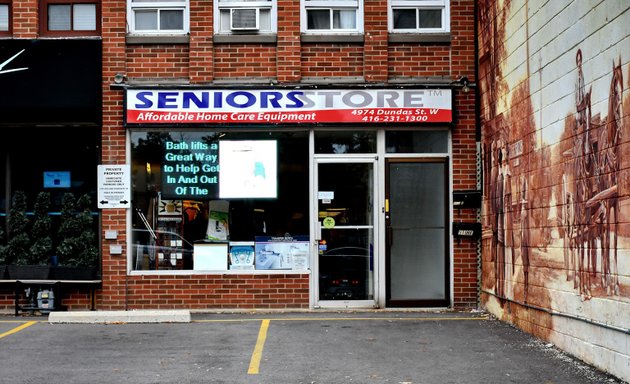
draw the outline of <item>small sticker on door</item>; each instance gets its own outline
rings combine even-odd
[[[335,224],[335,222],[334,218],[330,217],[326,217],[325,219],[324,217],[323,224],[324,228],[329,229],[334,228]]]
[[[334,191],[318,191],[318,199],[321,200],[330,200],[334,199]]]

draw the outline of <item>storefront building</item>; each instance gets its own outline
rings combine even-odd
[[[246,279],[254,287],[258,279],[299,279],[292,294],[286,292],[287,305],[318,307],[450,306],[449,258],[449,148],[452,96],[451,89],[376,89],[363,87],[354,89],[292,87],[255,89],[237,88],[125,88],[125,119],[129,137],[133,194],[130,271],[132,277],[221,273],[223,278]],[[247,284],[228,288],[227,298],[235,288],[247,295]]]
[[[83,198],[87,223],[85,228],[92,236],[83,243],[90,246],[92,259],[88,262],[95,277],[99,272],[99,216],[96,204],[96,175],[94,169],[100,163],[102,106],[102,42],[100,36],[99,8],[93,4],[84,6],[72,21],[70,8],[46,2],[39,7],[38,3],[1,1],[0,7],[0,126],[4,133],[0,148],[0,280],[37,278],[46,280],[52,273],[53,267],[68,267],[80,262],[75,251],[59,252],[62,239],[70,239],[62,225],[65,208]],[[67,288],[65,297],[69,308],[83,308],[88,302],[88,295],[83,289]],[[2,283],[0,287],[0,309],[13,308],[14,292],[12,283]],[[41,20],[35,17],[39,12],[47,16]],[[12,272],[10,276],[5,274],[7,264]],[[18,223],[21,217],[26,224]]]
[[[96,292],[96,309],[215,309],[418,308],[477,308],[478,298],[478,204],[478,138],[475,116],[474,6],[468,2],[448,1],[335,2],[291,1],[231,2],[164,1],[102,1],[102,145],[99,176],[122,177],[121,186],[129,190],[119,199],[97,199],[100,216],[102,287]],[[109,185],[97,184],[99,198]]]

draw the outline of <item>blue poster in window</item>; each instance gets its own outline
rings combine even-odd
[[[257,270],[304,270],[308,269],[309,246],[310,246],[309,237],[306,235],[299,235],[295,236],[281,236],[277,237],[269,236],[255,236],[255,265]]]

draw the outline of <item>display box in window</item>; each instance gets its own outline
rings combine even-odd
[[[230,270],[254,270],[255,252],[255,242],[230,242],[229,261],[230,265],[229,266]]]
[[[309,239],[307,235],[299,235],[295,236],[282,236],[278,237],[268,236],[255,236],[255,265],[257,270],[303,270],[308,269]]]

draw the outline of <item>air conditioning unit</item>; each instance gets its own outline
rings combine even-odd
[[[231,9],[230,16],[230,30],[259,30],[259,8],[238,8],[236,9]]]

